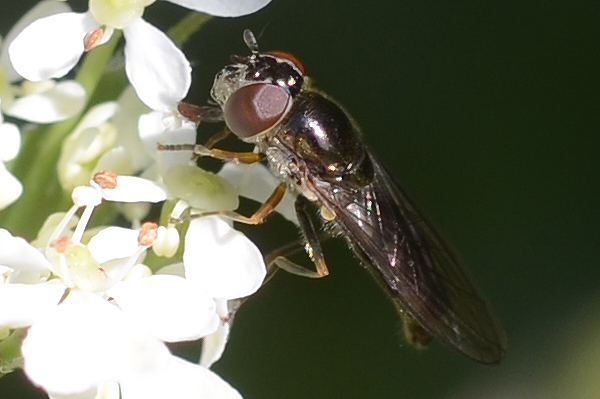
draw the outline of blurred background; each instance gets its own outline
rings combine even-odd
[[[237,315],[227,350],[214,369],[249,399],[268,398],[600,398],[600,276],[599,101],[600,3],[593,1],[506,1],[502,2],[379,0],[365,2],[334,0],[274,0],[267,8],[251,16],[235,19],[214,19],[183,47],[194,66],[194,83],[188,101],[205,104],[214,74],[229,60],[230,53],[247,54],[240,35],[246,27],[257,33],[262,50],[287,50],[303,61],[317,86],[341,102],[360,124],[366,140],[401,183],[453,243],[494,308],[509,337],[509,352],[500,366],[481,366],[434,342],[427,351],[418,352],[404,343],[399,320],[391,303],[341,241],[331,240],[324,247],[331,275],[317,281],[280,273],[244,305]],[[262,226],[245,230],[265,251],[297,236],[295,229],[277,216]],[[44,398],[18,372],[0,379],[0,398]],[[164,29],[186,13],[167,2],[157,2],[144,16]],[[23,1],[2,12],[0,30],[3,36],[32,1]]]

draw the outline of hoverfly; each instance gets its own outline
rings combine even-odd
[[[225,66],[216,76],[210,95],[217,105],[197,107],[182,104],[179,111],[198,122],[225,122],[227,129],[244,141],[255,145],[257,152],[237,153],[211,148],[220,138],[209,140],[210,144],[189,146],[197,156],[206,156],[246,163],[266,160],[272,172],[281,179],[281,184],[253,216],[245,217],[233,212],[219,212],[238,221],[251,224],[260,223],[280,201],[287,188],[297,194],[295,206],[308,253],[315,264],[318,277],[328,274],[316,229],[306,211],[306,205],[312,202],[318,204],[323,221],[347,240],[349,246],[393,300],[403,320],[408,339],[417,346],[424,346],[433,337],[480,363],[498,363],[506,353],[506,337],[493,315],[487,301],[483,298],[449,246],[366,145],[356,124],[343,108],[329,97],[311,86],[303,66],[295,57],[283,52],[260,52],[254,34],[246,29],[243,38],[251,53],[247,56],[232,56],[233,64]],[[279,266],[290,269],[301,267],[278,257]],[[167,149],[181,149],[181,146],[162,146]]]

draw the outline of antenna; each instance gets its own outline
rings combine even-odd
[[[245,29],[243,33],[243,39],[248,48],[250,49],[252,53],[258,53],[258,46],[255,35],[254,35],[252,31],[248,29]]]

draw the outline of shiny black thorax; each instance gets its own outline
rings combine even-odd
[[[320,182],[334,185],[343,185],[347,188],[359,188],[369,184],[373,178],[373,168],[367,149],[362,140],[361,135],[356,125],[347,113],[336,103],[321,93],[310,89],[302,91],[295,96],[291,108],[277,128],[272,131],[267,140],[267,145],[271,147],[272,152],[276,149],[285,152],[287,159],[300,167],[298,171],[304,176],[289,176],[294,180],[298,181],[302,177],[313,180],[314,185]]]

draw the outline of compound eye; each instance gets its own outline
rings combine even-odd
[[[231,94],[225,103],[223,113],[224,119],[229,129],[240,138],[249,138],[269,129],[275,125],[285,113],[288,108],[291,97],[287,90],[275,85],[264,83],[258,83],[245,86],[237,90]]]

